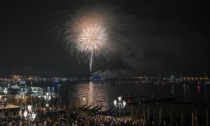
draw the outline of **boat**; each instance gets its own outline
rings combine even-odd
[[[126,95],[122,96],[122,99],[125,100],[129,100],[137,98],[137,97],[134,96],[129,94],[124,94]]]
[[[43,88],[39,87],[30,87],[27,93],[24,93],[28,95],[29,95],[33,97],[43,96]]]
[[[153,101],[158,102],[168,102],[172,101],[178,97],[176,96],[172,96],[170,97],[157,98],[152,98]]]
[[[176,96],[172,96],[170,97],[156,98],[152,97],[151,99],[139,101],[134,101],[132,102],[131,100],[130,105],[143,104],[154,102],[174,102],[174,100],[178,97]]]
[[[22,96],[24,95],[28,95],[34,97],[39,96],[43,96],[43,88],[39,87],[27,87],[27,85],[25,84],[16,84],[7,88],[8,94],[10,94],[10,96],[15,97],[18,95]]]

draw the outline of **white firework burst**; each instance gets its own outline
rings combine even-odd
[[[102,7],[96,7],[84,9],[80,11],[68,22],[67,23],[66,28],[66,32],[65,32],[67,35],[66,39],[67,45],[69,45],[76,51],[90,56],[90,72],[92,71],[92,67],[93,57],[112,52],[115,51],[112,37],[113,33],[113,28],[115,24],[116,26],[116,19],[113,15],[112,11],[109,10]]]

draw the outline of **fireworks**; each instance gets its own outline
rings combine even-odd
[[[69,45],[76,51],[89,56],[90,66],[90,72],[92,71],[92,67],[93,57],[96,57],[104,54],[109,53],[114,51],[113,36],[113,29],[114,25],[118,25],[116,23],[116,18],[113,16],[112,11],[106,9],[101,7],[94,7],[90,8],[84,9],[80,11],[68,22],[67,21],[66,30],[67,38],[66,36],[67,44],[68,45]]]

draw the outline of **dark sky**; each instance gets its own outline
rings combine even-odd
[[[210,60],[209,56],[210,52],[210,33],[209,29],[210,15],[210,10],[207,2],[203,1],[188,1],[178,0],[174,1],[164,0],[159,1],[155,0],[80,0],[35,0],[7,1],[5,0],[0,2],[0,13],[1,17],[0,24],[0,75],[9,74],[25,74],[47,76],[85,76],[89,75],[89,63],[84,60],[79,60],[76,56],[69,54],[69,51],[65,44],[63,32],[64,25],[73,13],[74,14],[80,8],[97,3],[101,3],[114,8],[120,18],[120,22],[123,30],[122,35],[125,40],[122,44],[120,49],[115,56],[108,58],[95,59],[93,66],[93,71],[101,71],[100,74],[107,75],[127,76],[130,75],[155,75],[159,74],[166,75],[177,74],[181,73],[184,75],[201,75],[204,73],[210,73]]]

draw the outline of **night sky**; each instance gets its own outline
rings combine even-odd
[[[116,16],[120,18],[118,23],[122,24],[122,33],[123,39],[118,51],[114,56],[102,58],[99,60],[95,59],[93,65],[93,71],[100,71],[99,73],[103,75],[122,76],[163,75],[179,74],[186,75],[203,75],[203,73],[210,73],[210,31],[209,27],[210,19],[210,10],[207,2],[203,1],[178,0],[174,1],[164,0],[159,1],[153,0],[76,0],[33,0],[7,1],[5,0],[0,2],[0,13],[1,17],[0,24],[0,75],[11,74],[37,75],[44,76],[89,76],[89,62],[69,53],[71,51],[66,46],[64,39],[63,31],[65,24],[75,12],[81,8],[96,4],[101,4],[111,7],[116,12]]]

